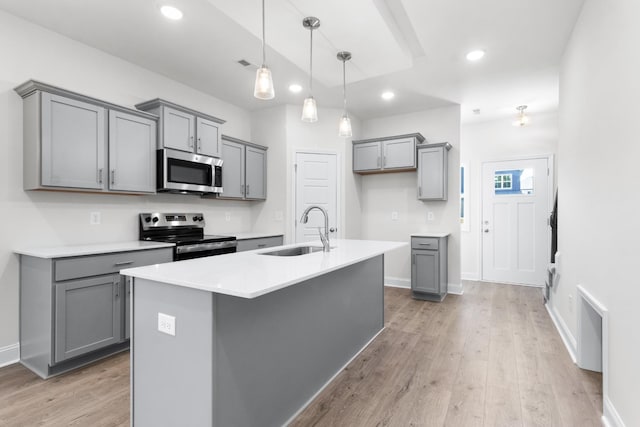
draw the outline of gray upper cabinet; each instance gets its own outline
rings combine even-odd
[[[448,143],[440,143],[423,145],[418,147],[418,200],[444,201],[447,200],[448,186],[448,152],[452,146]]]
[[[159,125],[160,129],[157,148],[168,148],[215,157],[221,157],[220,127],[226,121],[162,99],[155,99],[143,103],[137,104],[136,108],[156,115],[160,117]]]
[[[106,108],[48,93],[41,93],[41,135],[42,139],[41,150],[41,182],[42,186],[61,187],[71,187],[81,189],[95,189],[99,190],[104,188],[106,119]],[[31,121],[38,118],[25,116],[25,124],[31,129],[32,125]],[[38,102],[35,96],[30,102]],[[34,122],[33,127],[39,127]]]
[[[256,200],[266,200],[267,180],[266,176],[267,168],[267,148],[222,134],[222,143],[221,157],[223,161],[222,174],[223,193],[216,197],[227,199]]]
[[[353,171],[357,173],[363,174],[406,171],[415,170],[417,165],[416,158],[416,146],[424,141],[424,137],[418,133],[412,134],[353,141]]]
[[[23,181],[25,190],[53,190],[140,193],[155,193],[155,155],[157,116],[119,106],[39,82],[31,80],[14,89],[23,97]]]
[[[154,155],[156,143],[156,121],[127,113],[111,110],[109,116],[109,189],[115,191],[150,193],[155,192],[156,161]]]

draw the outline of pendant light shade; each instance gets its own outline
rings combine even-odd
[[[265,0],[262,0],[262,66],[257,70],[254,91],[254,97],[264,100],[269,100],[274,98],[275,96],[273,81],[271,72],[266,65],[266,56],[265,33]]]
[[[517,119],[513,123],[514,126],[518,126],[522,127],[527,125],[529,122],[529,117],[525,114],[524,110],[528,107],[526,105],[522,105],[518,107],[517,106],[518,113],[519,111]]]
[[[337,58],[342,61],[343,69],[343,107],[344,109],[343,114],[339,122],[339,136],[347,138],[352,136],[352,128],[350,119],[347,112],[346,87],[346,61],[350,60],[352,56],[350,52],[342,51],[337,54]]]
[[[312,70],[313,48],[313,30],[319,28],[320,24],[320,19],[313,17],[307,17],[303,19],[303,27],[310,30],[310,56],[309,79],[309,96],[304,101],[301,120],[307,122],[316,122],[318,119],[316,102],[312,95]]]

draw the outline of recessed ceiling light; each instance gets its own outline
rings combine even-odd
[[[396,96],[395,95],[394,93],[390,91],[386,91],[381,94],[382,99],[387,100],[387,101],[392,99]]]
[[[476,61],[484,57],[486,51],[482,50],[474,50],[467,53],[466,58],[467,60],[472,61]]]
[[[167,18],[173,20],[178,20],[182,19],[183,15],[182,11],[173,6],[167,5],[165,5],[160,8],[161,13]]]
[[[302,91],[302,86],[298,84],[292,84],[289,86],[289,90],[293,93],[298,93]]]

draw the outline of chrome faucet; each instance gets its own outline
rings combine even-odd
[[[324,234],[321,230],[318,226],[319,235],[323,245],[323,252],[329,252],[330,250],[329,236],[328,215],[327,211],[323,208],[319,206],[314,205],[308,207],[303,213],[300,222],[304,224],[308,223],[308,215],[311,210],[316,209],[320,210],[324,216]]]

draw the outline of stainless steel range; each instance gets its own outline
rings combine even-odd
[[[139,239],[143,240],[175,243],[174,254],[174,261],[217,255],[236,252],[236,237],[230,236],[204,235],[205,221],[202,213],[141,213],[140,218]]]

